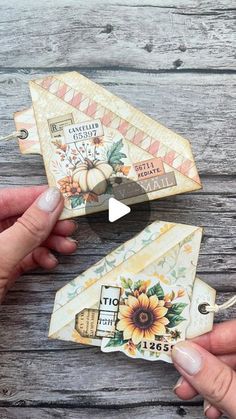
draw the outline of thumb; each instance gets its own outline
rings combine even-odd
[[[26,256],[41,244],[49,235],[63,209],[63,199],[60,191],[56,188],[49,188],[43,193],[37,199],[15,223],[14,225],[0,234],[0,247],[1,251],[0,256],[0,260],[1,268],[8,272],[12,269]]]
[[[172,358],[175,366],[181,374],[209,403],[228,414],[231,417],[236,417],[236,373],[230,367],[198,345],[192,342],[185,341],[175,345],[172,352]]]

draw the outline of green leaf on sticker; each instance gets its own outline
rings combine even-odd
[[[126,288],[130,289],[132,287],[133,283],[133,281],[129,278],[121,277],[120,279],[122,287],[125,289],[128,289]]]
[[[122,139],[115,143],[114,143],[108,151],[107,154],[107,159],[109,164],[112,165],[118,164],[122,164],[122,159],[127,157],[126,154],[121,152],[122,146],[123,148],[123,143]]]
[[[173,313],[177,315],[181,314],[186,307],[188,305],[185,303],[176,303],[175,304],[174,303],[169,311],[169,312]]]
[[[142,282],[143,281],[139,280],[135,282],[134,285],[134,291],[139,289],[142,283]]]
[[[84,202],[84,199],[82,195],[74,195],[76,196],[72,196],[71,199],[71,205],[72,209],[73,209],[79,206],[80,205],[84,204],[85,200]]]
[[[123,146],[123,142],[121,138],[118,142],[113,143],[110,149],[108,150],[107,155],[108,161],[110,158],[110,157],[116,153],[120,152]]]
[[[177,326],[178,325],[182,322],[186,320],[184,317],[178,315],[174,315],[170,321],[169,325],[168,323],[168,328],[172,328]],[[166,316],[168,319],[170,318]]]
[[[114,337],[110,339],[109,340],[106,346],[104,347],[115,347],[123,345],[124,342],[126,342],[123,338],[123,332],[119,331],[116,331]]]
[[[153,295],[155,295],[160,299],[164,299],[164,293],[163,289],[160,284],[159,282],[158,284],[157,284],[149,289],[147,293],[148,298],[149,297]]]

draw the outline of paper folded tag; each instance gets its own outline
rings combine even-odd
[[[193,226],[156,221],[145,229],[135,237],[122,245],[57,292],[50,326],[49,337],[74,341],[80,343],[100,346],[103,352],[120,351],[131,357],[171,362],[171,348],[178,341],[198,336],[211,330],[213,323],[213,314],[204,315],[199,310],[199,305],[208,303],[212,306],[215,302],[215,290],[196,277],[196,269],[202,233],[202,228]]]
[[[113,94],[76,72],[47,77],[29,82],[32,99],[32,108],[16,113],[14,117],[17,130],[25,129],[29,132],[27,139],[19,141],[22,154],[38,153],[42,154],[49,185],[58,187],[64,195],[66,205],[60,218],[69,218],[107,209],[107,201],[113,194],[113,178],[128,179],[137,182],[150,200],[194,190],[200,189],[201,185],[189,142],[185,139],[169,130]],[[127,205],[140,202],[144,199],[139,186],[139,193],[133,194],[131,189],[125,197]],[[86,208],[86,202],[92,203]]]

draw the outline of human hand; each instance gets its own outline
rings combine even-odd
[[[33,187],[14,189],[4,189],[0,190],[0,304],[6,293],[20,275],[29,270],[39,267],[50,269],[54,268],[58,263],[56,257],[52,254],[50,250],[55,250],[61,253],[68,254],[76,250],[77,242],[69,237],[76,230],[76,224],[71,220],[57,221],[63,209],[63,198],[58,189],[44,186]]]
[[[210,419],[218,419],[224,411],[231,418],[236,418],[236,324],[236,320],[232,320],[214,326],[213,331],[199,337],[191,341],[186,341],[175,345],[172,352],[172,358],[175,366],[181,375],[174,389],[177,396],[184,400],[190,400],[198,394],[204,396],[204,413]]]

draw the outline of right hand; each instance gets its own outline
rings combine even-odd
[[[218,419],[224,411],[231,418],[236,419],[236,324],[236,320],[233,320],[215,325],[212,331],[193,340],[181,342],[175,345],[172,354],[174,364],[182,376],[174,388],[176,395],[183,400],[190,400],[198,394],[202,395],[204,399],[204,413],[210,419]]]

